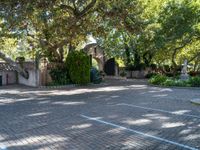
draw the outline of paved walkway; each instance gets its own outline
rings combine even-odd
[[[43,150],[49,149],[68,150],[127,150],[131,149],[152,150],[161,149],[172,150],[179,149],[181,150],[186,149],[193,150],[200,149],[200,106],[193,105],[188,100],[200,97],[200,90],[175,89],[152,87],[147,86],[145,82],[137,81],[119,81],[113,80],[97,86],[82,87],[70,89],[59,89],[45,90],[23,87],[6,87],[0,89],[0,150]]]

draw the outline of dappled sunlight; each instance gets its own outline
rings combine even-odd
[[[162,128],[173,128],[178,127],[185,126],[185,124],[181,122],[176,122],[172,123],[168,122],[167,123],[163,123]]]
[[[41,92],[38,94],[36,95],[44,96],[55,95],[59,96],[60,95],[70,95],[68,96],[73,95],[82,94],[96,92],[109,92],[120,91],[132,89],[138,90],[145,89],[148,87],[145,85],[131,85],[129,86],[115,86],[101,87],[85,88],[76,89],[70,90],[52,90],[48,92]]]
[[[199,139],[200,141],[200,134],[191,134],[189,135],[185,137],[184,136],[184,140],[194,140]]]
[[[128,88],[136,90],[142,90],[147,89],[147,85],[131,85],[129,86],[125,86]]]
[[[52,104],[59,105],[83,105],[87,103],[83,102],[76,102],[62,101],[58,101],[56,102],[52,102]]]
[[[158,94],[156,95],[151,96],[153,97],[167,97],[169,95],[167,94]]]
[[[180,115],[184,115],[183,114],[191,112],[191,110],[180,110],[176,111],[173,111],[172,114]]]
[[[122,144],[124,145],[123,149],[139,149],[144,148],[145,149],[149,146],[150,146],[150,142],[149,145],[146,145],[144,143],[144,139],[132,136],[124,140]]]
[[[115,129],[108,130],[107,133],[115,134],[119,134],[123,132],[124,132],[124,130],[120,128],[113,128]]]
[[[87,124],[74,125],[70,128],[73,129],[83,129],[87,128],[92,127],[92,124],[87,123]]]
[[[188,134],[192,132],[192,129],[185,129],[180,132],[181,135]]]
[[[200,127],[199,120],[198,107],[190,106],[181,99],[181,90],[179,97],[172,98],[177,91],[173,89],[163,88],[156,88],[141,84],[128,83],[118,84],[118,82],[113,84],[89,86],[81,86],[63,89],[26,89],[14,90],[0,95],[0,107],[2,111],[0,112],[3,122],[0,128],[0,142],[7,146],[7,149],[28,149],[32,148],[37,149],[62,149],[60,148],[71,149],[76,148],[78,149],[91,147],[91,149],[104,149],[100,146],[105,144],[107,148],[132,149],[147,149],[150,147],[163,149],[162,145],[166,145],[166,150],[169,144],[164,144],[166,141],[161,142],[162,138],[168,140],[182,144],[195,145],[191,142],[200,140],[199,127]],[[98,142],[97,147],[94,143]],[[83,115],[85,114],[89,115],[89,117]],[[196,91],[194,94],[199,95]],[[154,146],[158,143],[158,147]]]
[[[147,117],[151,119],[158,120],[156,119],[163,120],[169,120],[170,118],[171,117],[167,117],[160,114],[146,114],[142,116]]]
[[[31,96],[33,97],[20,98],[18,99],[14,98],[10,98],[0,97],[0,103],[8,104],[12,104],[18,102],[23,102],[35,100],[37,99],[37,101],[41,100],[45,100],[47,98],[41,98],[35,97]]]
[[[30,146],[30,145],[35,146],[40,146],[48,144],[48,145],[55,144],[61,142],[67,141],[70,138],[60,136],[58,135],[41,135],[37,136],[31,136],[17,140],[10,141],[11,144],[8,144],[7,147],[8,149],[13,147],[17,147]]]
[[[153,120],[147,119],[138,119],[136,120],[132,119],[128,119],[122,122],[130,125],[147,125],[153,122],[151,121]]]
[[[115,95],[113,96],[109,96],[112,98],[119,98],[120,96]]]
[[[1,145],[1,141],[5,140],[7,137],[7,135],[2,133],[0,133],[0,147]]]
[[[149,93],[153,93],[166,92],[173,92],[173,89],[167,88],[154,88],[151,90],[147,92]]]
[[[56,95],[70,95],[81,94],[85,93],[98,92],[104,92],[119,91],[128,89],[123,86],[112,86],[110,87],[104,87],[89,89],[77,89],[70,91],[61,91],[57,92],[59,91],[54,91],[53,94]]]
[[[4,98],[2,99],[1,97],[0,102],[0,103],[5,104],[9,104],[14,103],[14,99],[8,99]]]
[[[37,113],[26,115],[29,117],[30,117],[43,116],[49,114],[49,112],[39,112],[41,113]]]

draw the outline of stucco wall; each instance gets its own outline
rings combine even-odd
[[[15,71],[1,71],[0,74],[1,77],[2,75],[2,85],[6,85],[15,84],[17,83],[17,76],[16,78],[17,74]],[[8,76],[8,81],[7,79]]]
[[[18,83],[20,84],[28,86],[35,87],[39,86],[39,71],[37,71],[33,69],[28,69],[30,70],[27,70],[29,74],[29,79],[26,79],[20,75],[19,74]]]

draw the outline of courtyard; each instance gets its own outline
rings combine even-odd
[[[125,150],[134,149],[150,150],[161,149],[172,150],[179,149],[181,150],[186,149],[195,150],[200,149],[200,107],[196,105],[191,104],[190,100],[194,98],[198,98],[200,94],[198,89],[172,88],[165,88],[155,87],[147,85],[146,81],[140,80],[109,80],[99,85],[95,85],[74,87],[59,89],[50,89],[28,88],[24,86],[5,86],[0,89],[0,150],[44,150],[48,149],[71,150],[116,150],[121,149]]]

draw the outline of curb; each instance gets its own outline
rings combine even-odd
[[[60,88],[58,89],[65,88],[70,88],[78,86],[79,85],[76,85],[72,84],[74,85],[70,85],[58,86],[40,86],[37,88],[42,89],[53,89]]]
[[[200,99],[194,99],[189,101],[191,102],[191,103],[196,105],[200,105]]]
[[[83,85],[76,84],[72,84],[60,86],[40,86],[37,88],[42,89],[60,89],[69,88],[80,87],[89,86],[102,85],[102,83],[98,84],[90,83],[89,84]]]

